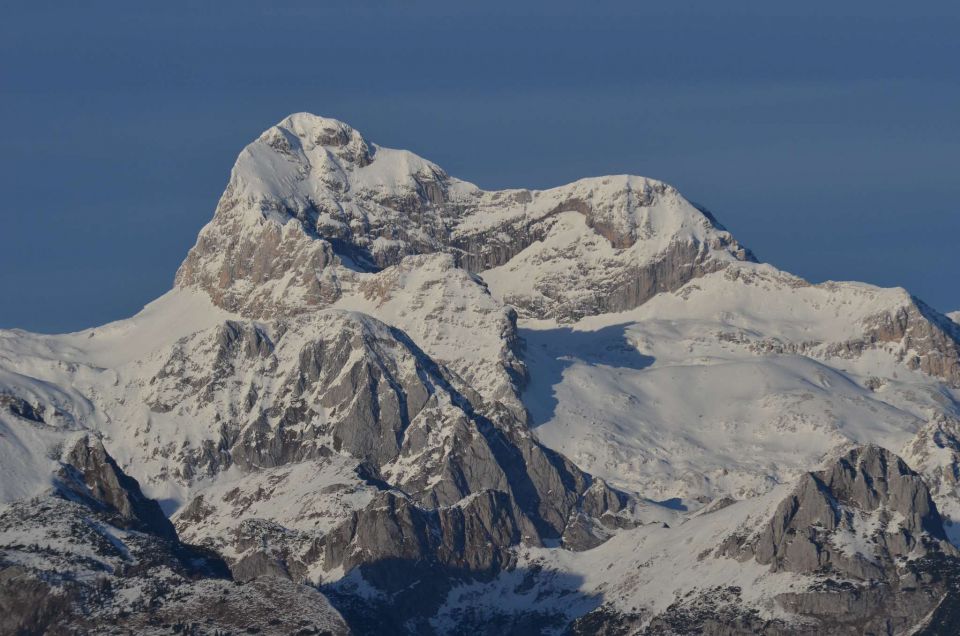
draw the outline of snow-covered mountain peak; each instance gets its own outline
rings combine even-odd
[[[316,145],[337,146],[345,146],[353,139],[358,137],[362,139],[362,135],[348,124],[334,118],[321,116],[306,112],[299,112],[288,115],[273,128],[284,128],[294,133],[302,139],[312,139]]]
[[[288,615],[344,629],[324,611],[305,615],[291,599],[315,609],[328,607],[315,586],[328,593],[359,633],[556,633],[622,633],[728,633],[734,623],[755,634],[902,632],[954,602],[955,592],[937,572],[960,570],[948,538],[960,542],[960,326],[901,289],[846,282],[812,283],[756,260],[711,215],[662,181],[627,175],[592,177],[550,189],[484,191],[412,153],[377,146],[344,122],[299,112],[279,122],[242,150],[215,214],[177,273],[176,287],[132,318],[72,334],[44,336],[0,329],[0,607],[23,581],[62,582],[67,595],[113,599],[92,627],[129,616],[155,626],[187,615],[212,627],[291,634]],[[183,541],[217,552],[241,596],[224,606],[224,583],[188,581],[192,552],[177,543],[168,520],[156,525],[162,505]],[[182,578],[174,596],[166,593],[170,568]]]
[[[449,175],[437,165],[410,152],[375,146],[350,126],[336,120],[301,113],[290,116],[268,130],[241,152],[213,220],[205,227],[177,275],[177,286],[204,290],[218,306],[252,317],[294,313],[334,303],[353,289],[358,277],[399,263],[407,255],[449,253],[457,266],[477,274],[502,266],[533,247],[533,260],[548,261],[546,278],[531,272],[535,288],[515,303],[523,311],[565,319],[637,306],[658,291],[677,288],[689,279],[733,261],[753,258],[731,235],[669,185],[656,180],[626,175],[589,178],[546,190],[486,191]],[[594,297],[573,300],[555,297],[551,269],[564,271],[563,289],[595,288]],[[571,267],[588,244],[597,246],[585,256],[590,268]],[[560,241],[547,255],[534,245]]]
[[[329,189],[341,192],[355,189],[396,191],[410,185],[412,178],[417,175],[445,176],[440,168],[410,152],[379,147],[371,143],[358,131],[342,121],[306,113],[295,113],[265,131],[242,151],[234,166],[227,192],[233,198],[246,199],[255,204],[276,199],[294,205],[306,205],[313,199],[324,199],[323,193]]]
[[[341,121],[308,113],[296,113],[290,115],[264,133],[260,138],[270,143],[278,138],[277,133],[289,135],[293,135],[296,139],[295,143],[307,151],[324,148],[332,152],[339,158],[350,163],[362,166],[369,164],[372,159],[373,149],[360,132]],[[282,151],[282,142],[277,149]]]

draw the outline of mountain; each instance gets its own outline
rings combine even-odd
[[[686,282],[729,261],[751,258],[726,232],[666,184],[643,178],[625,176],[588,179],[547,191],[514,190],[490,193],[447,175],[441,168],[411,153],[375,146],[343,122],[299,113],[272,127],[242,151],[216,212],[177,273],[176,287],[203,289],[221,307],[255,317],[299,313],[313,307],[328,306],[351,294],[358,281],[355,273],[399,264],[406,255],[449,253],[456,264],[474,273],[532,259],[538,263],[526,285],[503,293],[523,312],[570,321],[582,316],[636,307],[659,291],[676,289]],[[536,251],[515,258],[536,243]],[[576,288],[590,285],[591,292],[578,292]],[[587,244],[571,239],[587,237]]]
[[[290,632],[348,634],[348,626],[317,590],[285,579],[262,579],[243,585],[235,585],[225,564],[215,553],[181,543],[173,526],[155,501],[144,496],[137,482],[122,471],[97,438],[88,433],[66,433],[49,429],[55,426],[35,411],[4,418],[19,433],[14,439],[19,442],[29,441],[30,434],[58,440],[53,446],[44,444],[51,468],[51,487],[39,495],[7,503],[0,511],[0,631],[5,634],[62,633],[162,633],[198,631],[268,630]],[[17,481],[4,462],[5,480]],[[29,458],[39,448],[20,448]]]
[[[663,182],[632,176],[598,177],[547,190],[485,191],[408,152],[377,146],[344,122],[298,113],[273,126],[241,152],[215,212],[176,274],[174,288],[131,318],[73,334],[48,336],[0,330],[0,605],[7,609],[7,632],[149,630],[442,634],[467,633],[954,633],[960,510],[960,325],[903,290],[846,282],[810,283],[759,261],[706,211]]]

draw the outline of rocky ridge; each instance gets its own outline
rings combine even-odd
[[[957,555],[947,539],[960,509],[956,477],[960,327],[906,292],[850,283],[812,284],[756,261],[713,217],[664,183],[630,175],[587,179],[549,190],[482,191],[411,153],[379,147],[342,122],[298,113],[269,129],[241,153],[214,216],[179,269],[174,290],[130,320],[62,337],[0,331],[0,403],[1,515],[39,537],[60,518],[73,519],[70,534],[108,555],[105,566],[93,565],[89,550],[57,547],[56,564],[32,562],[34,552],[7,538],[10,578],[49,579],[48,571],[105,572],[128,558],[136,581],[117,582],[151,603],[133,606],[84,587],[76,593],[106,607],[94,624],[161,630],[175,611],[203,614],[210,628],[286,633],[306,626],[261,621],[271,602],[332,631],[347,629],[323,599],[327,595],[357,633],[598,633],[813,633],[818,630],[948,629]],[[837,447],[846,453],[822,471],[808,470]],[[729,378],[741,378],[757,394],[730,393]],[[197,572],[185,554],[202,554],[208,569]],[[224,596],[216,610],[202,608],[204,595]],[[876,443],[899,450],[919,473]],[[47,614],[77,621],[59,605]],[[57,596],[40,585],[35,599]],[[169,599],[163,581],[181,591]],[[780,484],[798,479],[790,494]]]
[[[218,306],[256,319],[300,312],[351,298],[367,274],[401,262],[406,256],[447,252],[457,266],[482,275],[500,299],[526,317],[571,322],[587,316],[629,310],[664,292],[676,291],[693,280],[735,264],[756,261],[711,214],[685,200],[671,185],[631,175],[594,178],[547,190],[486,191],[452,177],[436,165],[409,152],[376,146],[343,122],[304,113],[288,116],[242,151],[212,221],[204,229],[176,275],[177,287],[204,289]],[[834,343],[836,353],[859,352],[895,342],[905,363],[960,387],[960,336],[954,323],[913,298],[908,303],[861,318],[860,330],[851,341]],[[749,279],[753,270],[736,268]]]
[[[346,634],[349,630],[341,617],[318,591],[283,580],[260,579],[241,586],[234,583],[224,562],[214,553],[181,543],[176,532],[156,502],[144,496],[137,481],[125,474],[94,436],[85,434],[66,436],[53,488],[35,497],[1,507],[0,516],[0,632],[13,634],[136,633],[155,634],[178,632],[209,634],[252,629],[282,632]]]
[[[940,516],[921,477],[890,451],[874,446],[853,447],[818,471],[806,473],[793,484],[788,495],[772,506],[759,507],[712,548],[708,545],[697,557],[697,568],[731,567],[730,558],[742,563],[752,561],[767,568],[758,572],[756,585],[771,589],[767,607],[747,602],[747,590],[737,585],[717,586],[682,594],[662,611],[651,616],[631,615],[603,606],[574,622],[573,633],[622,633],[667,634],[788,634],[947,633],[957,625],[950,608],[956,604],[956,585],[960,564],[956,548],[947,541]],[[689,523],[706,524],[713,511]],[[803,617],[800,621],[784,620],[785,616]],[[729,502],[726,506],[741,507],[743,502]]]
[[[561,287],[583,286],[591,280],[592,271],[567,271],[562,278],[539,282],[541,312],[571,321],[587,313],[625,309],[639,304],[661,290],[674,289],[701,273],[720,267],[720,263],[753,258],[723,229],[689,203],[673,187],[648,179],[624,176],[589,179],[545,191],[517,190],[487,192],[450,176],[434,164],[408,152],[378,147],[342,122],[302,113],[289,116],[242,151],[212,222],[206,226],[178,272],[176,285],[204,289],[219,306],[256,318],[328,306],[350,292],[360,274],[399,264],[405,256],[439,252],[450,253],[457,265],[475,273],[503,265],[532,244],[550,235],[565,212],[577,212],[595,236],[602,237],[613,268],[618,270],[592,300],[562,298]],[[574,252],[557,258],[575,262],[581,254]]]
[[[341,524],[319,526],[310,516],[325,511],[322,497],[303,523],[290,522],[276,529],[288,544],[290,532],[300,526],[310,536],[298,539],[299,554],[286,556],[282,568],[289,572],[324,571],[386,557],[418,560],[437,555],[434,540],[461,546],[449,556],[470,563],[485,561],[488,544],[504,550],[521,541],[559,540],[576,512],[598,516],[628,512],[628,496],[615,492],[537,443],[511,410],[488,404],[453,374],[429,358],[404,335],[365,315],[335,310],[326,310],[279,325],[271,336],[256,325],[231,322],[177,344],[158,374],[150,381],[153,410],[160,411],[175,403],[180,414],[216,425],[207,435],[220,437],[179,457],[181,479],[202,471],[211,476],[234,465],[257,481],[264,470],[271,471],[271,497],[283,478],[276,468],[309,464],[321,489],[351,494],[357,507],[346,506]],[[195,541],[204,539],[196,526],[221,527],[210,514],[236,514],[237,505],[222,506],[232,498],[231,490],[214,503],[203,493],[177,517],[181,532]],[[494,538],[470,547],[459,528],[443,522],[447,514],[464,515],[489,528],[507,524]],[[352,473],[343,470],[327,487],[325,472],[342,464],[339,454],[357,459]],[[199,352],[216,361],[214,375],[189,360]],[[256,367],[254,376],[235,377],[236,370]],[[225,411],[222,405],[242,405],[240,412]],[[258,539],[262,545],[270,535],[269,530]],[[212,537],[223,550],[223,537]],[[374,535],[357,534],[358,526]],[[218,425],[218,416],[230,418]]]

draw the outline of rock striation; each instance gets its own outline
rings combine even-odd
[[[547,190],[484,191],[411,153],[378,146],[342,121],[296,113],[266,131],[240,154],[218,207],[177,272],[174,289],[131,319],[59,337],[0,330],[0,631],[18,633],[450,633],[769,634],[954,633],[959,625],[955,520],[960,519],[960,326],[903,290],[832,281],[815,285],[760,262],[707,212],[661,181],[625,175],[591,178]]]
[[[332,304],[356,284],[357,272],[372,272],[399,263],[407,256],[440,252],[451,254],[457,265],[476,273],[503,265],[532,245],[549,237],[563,213],[576,213],[588,229],[587,235],[602,239],[609,264],[614,270],[591,304],[573,303],[556,297],[556,285],[589,283],[590,273],[537,282],[536,290],[548,307],[540,307],[535,313],[571,320],[590,313],[621,310],[640,304],[659,291],[676,289],[687,281],[726,262],[753,258],[732,236],[665,183],[636,177],[609,177],[585,180],[545,191],[517,190],[488,192],[450,176],[434,164],[408,152],[379,147],[342,122],[303,113],[289,116],[242,151],[216,212],[177,273],[176,285],[204,289],[218,305],[254,318],[296,313]],[[537,308],[517,303],[526,312]]]
[[[16,502],[0,510],[0,632],[12,634],[66,633],[173,633],[214,634],[242,630],[268,634],[287,634],[300,629],[313,633],[344,634],[350,633],[342,618],[317,590],[278,579],[260,579],[241,585],[234,583],[222,561],[214,553],[183,544],[155,501],[145,498],[136,481],[121,471],[97,439],[84,435],[63,455],[59,487],[31,500]]]
[[[946,539],[940,515],[922,478],[891,452],[873,445],[852,449],[826,469],[804,475],[792,494],[780,504],[769,525],[748,549],[759,563],[770,565],[773,571],[814,572],[825,566],[847,577],[866,579],[881,577],[885,567],[895,566],[897,558],[909,557],[914,550],[935,550],[951,554],[955,551]],[[854,541],[860,537],[868,541],[864,546]]]
[[[234,466],[250,474],[306,463],[320,470],[329,457],[339,454],[355,458],[353,482],[364,480],[381,492],[344,517],[338,526],[304,537],[296,554],[278,557],[285,572],[302,572],[318,566],[324,571],[384,558],[432,559],[446,566],[487,571],[506,563],[505,551],[522,542],[537,545],[562,538],[569,523],[580,516],[629,515],[630,497],[583,473],[563,457],[539,445],[513,411],[485,401],[456,375],[434,361],[400,332],[365,315],[337,310],[327,310],[276,325],[269,332],[261,325],[231,321],[176,344],[150,384],[148,403],[160,413],[175,408],[180,415],[211,423],[206,441],[191,446],[172,441],[168,449],[176,478],[188,480],[198,475],[214,476]],[[251,554],[244,535],[208,536],[202,528],[220,527],[210,516],[236,514],[232,489],[215,500],[203,493],[178,516],[178,529],[192,540],[209,540],[221,550],[229,542],[240,560]],[[285,528],[261,532],[259,544],[290,540]],[[478,537],[472,528],[484,529]]]
[[[952,585],[958,573],[958,552],[946,538],[942,519],[922,478],[896,455],[880,447],[869,445],[851,449],[822,470],[808,473],[801,477],[790,495],[779,504],[769,521],[747,539],[735,534],[720,547],[721,552],[739,559],[752,559],[769,567],[771,572],[792,572],[816,577],[806,590],[781,593],[776,600],[785,610],[814,623],[808,628],[781,625],[772,633],[870,633],[880,630],[903,631],[919,625],[946,600],[952,603]],[[715,625],[716,634],[724,629]]]

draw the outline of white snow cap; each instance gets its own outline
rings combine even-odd
[[[317,145],[332,146],[344,146],[356,139],[363,140],[362,135],[348,124],[337,119],[325,117],[305,112],[291,114],[279,122],[276,127],[285,128],[304,139],[312,139]]]

